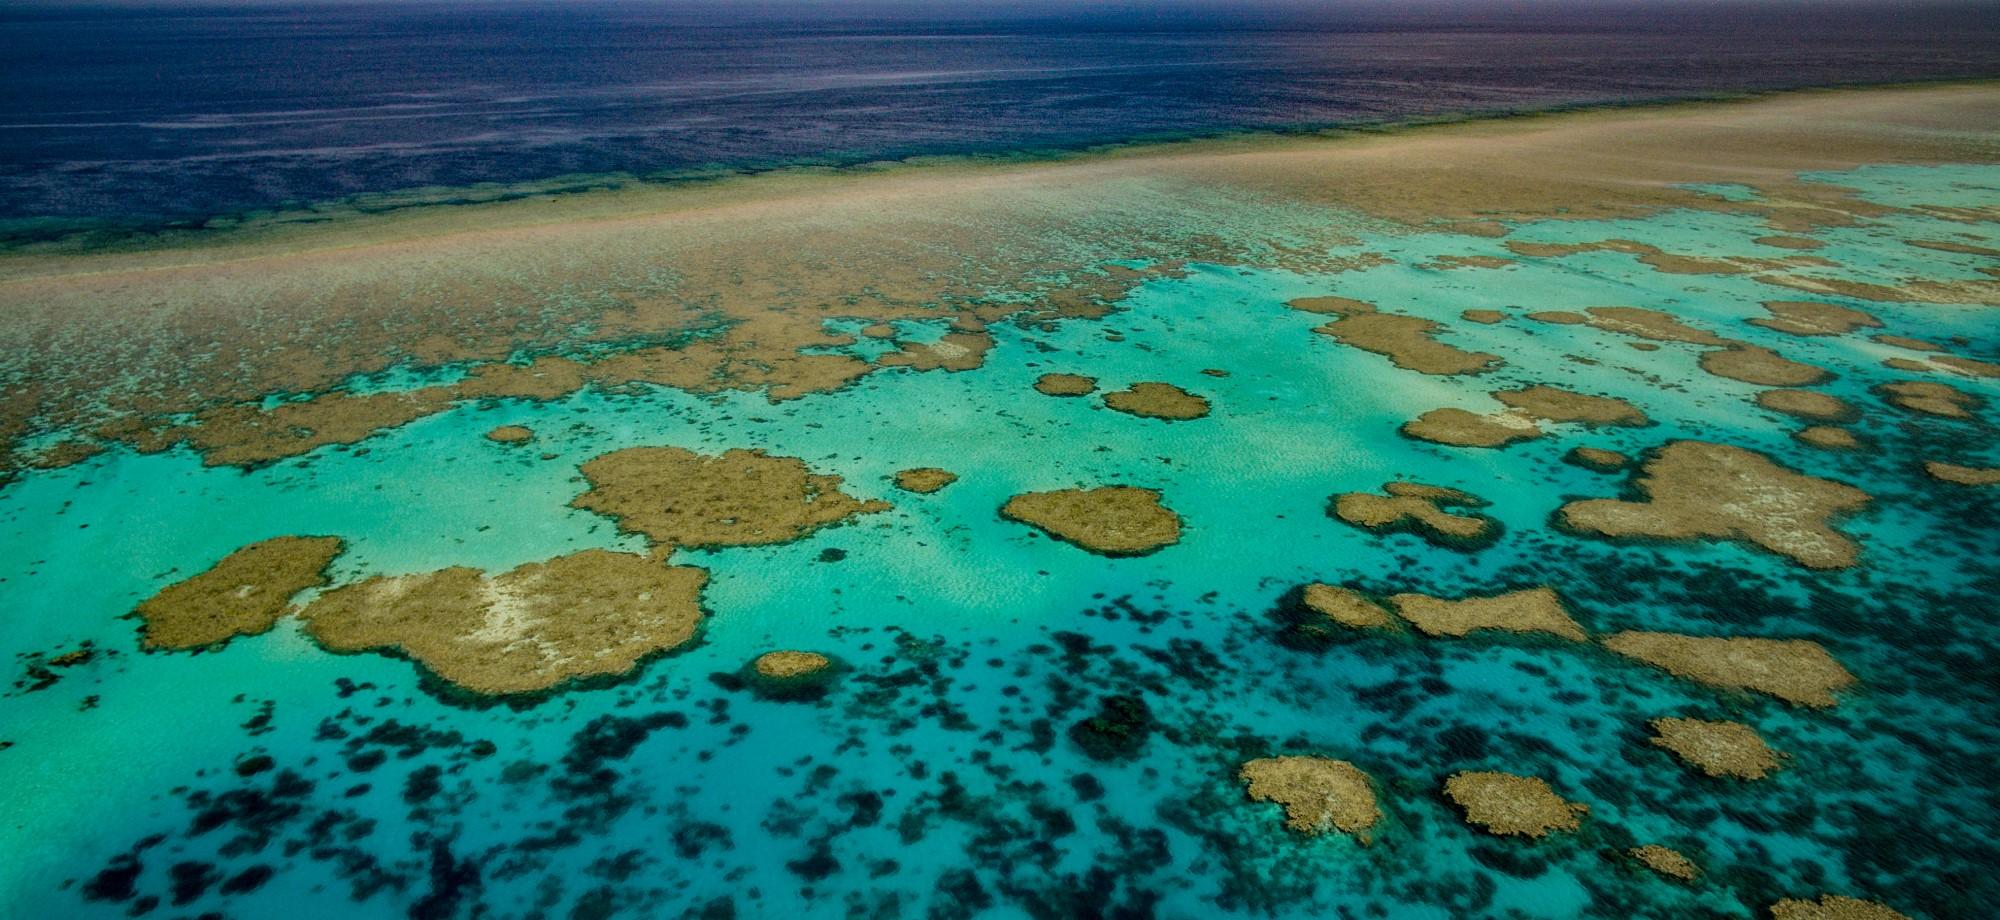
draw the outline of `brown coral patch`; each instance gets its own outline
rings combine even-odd
[[[1577,446],[1566,453],[1563,459],[1570,464],[1599,472],[1615,472],[1630,466],[1631,458],[1621,452],[1600,448],[1585,446]]]
[[[1668,444],[1644,464],[1635,488],[1646,500],[1591,499],[1564,504],[1557,512],[1558,522],[1569,529],[1610,538],[1648,538],[1672,540],[1716,539],[1746,541],[1815,569],[1843,568],[1855,564],[1860,547],[1830,526],[1833,519],[1866,505],[1870,496],[1851,486],[1794,472],[1751,450],[1691,440]]]
[[[1820,295],[1832,295],[1879,302],[1929,303],[1965,305],[2000,306],[2000,280],[1958,280],[1906,279],[1895,285],[1883,285],[1842,279],[1773,274],[1756,276],[1759,282]]]
[[[1849,421],[1859,414],[1851,405],[1836,397],[1815,391],[1790,389],[1761,390],[1755,397],[1756,404],[1765,409],[1815,421]]]
[[[860,501],[840,491],[841,477],[812,473],[801,459],[769,456],[760,450],[732,449],[714,457],[675,447],[640,447],[604,454],[583,464],[580,470],[592,486],[570,504],[616,519],[621,530],[641,534],[661,546],[699,548],[786,543],[858,514],[889,510],[890,504],[878,500]]]
[[[1306,312],[1347,316],[1374,313],[1378,310],[1372,303],[1338,296],[1322,296],[1296,299],[1286,302],[1286,307]]]
[[[893,478],[897,488],[914,493],[926,494],[936,492],[955,482],[959,477],[955,474],[940,468],[914,468],[898,471]]]
[[[754,672],[765,678],[775,680],[788,680],[812,675],[831,667],[832,661],[828,656],[814,652],[791,650],[780,650],[766,653],[755,659],[752,664]]]
[[[1583,314],[1567,311],[1547,311],[1530,314],[1530,318],[1538,321],[1565,325],[1586,324],[1604,331],[1652,341],[1666,341],[1708,346],[1725,347],[1736,343],[1689,325],[1666,313],[1645,308],[1617,306],[1588,307]]]
[[[1529,319],[1544,323],[1556,325],[1581,325],[1590,323],[1590,317],[1586,314],[1573,311],[1558,310],[1556,311],[1538,311],[1527,314]]]
[[[60,469],[75,465],[104,452],[105,448],[101,443],[76,439],[66,439],[30,453],[26,460],[26,465],[33,468],[47,470]]]
[[[1782,640],[1748,637],[1713,637],[1631,631],[1614,634],[1603,641],[1606,649],[1688,679],[1719,688],[1760,692],[1796,705],[1825,708],[1836,704],[1833,692],[1852,686],[1856,679],[1819,644],[1806,640]]]
[[[1785,260],[1745,259],[1712,259],[1668,253],[1653,245],[1622,239],[1582,243],[1536,243],[1513,241],[1506,243],[1507,248],[1519,255],[1537,258],[1551,258],[1595,251],[1618,252],[1633,255],[1641,262],[1663,273],[1680,274],[1741,274],[1756,270],[1783,267],[1791,263]]]
[[[1694,863],[1683,854],[1670,848],[1655,843],[1627,849],[1627,856],[1659,875],[1683,881],[1692,881],[1700,874]]]
[[[2000,377],[2000,364],[1952,355],[1940,355],[1929,359],[1933,364],[1941,366],[1949,370],[1968,376],[1989,378]]]
[[[1095,378],[1082,375],[1063,373],[1042,374],[1033,385],[1036,390],[1045,395],[1061,397],[1071,397],[1087,395],[1095,390],[1097,385]]]
[[[525,443],[533,439],[534,433],[531,429],[516,425],[498,426],[484,434],[487,439],[498,443],[512,445]]]
[[[1107,407],[1117,411],[1142,417],[1166,420],[1190,420],[1206,416],[1211,408],[1206,399],[1169,384],[1158,382],[1139,382],[1124,390],[1105,394],[1104,401]]]
[[[1445,783],[1444,794],[1462,810],[1467,821],[1497,836],[1515,835],[1536,839],[1557,830],[1568,831],[1577,829],[1589,807],[1561,799],[1543,779],[1497,772],[1467,771],[1452,775]]]
[[[1691,326],[1664,312],[1637,307],[1608,306],[1586,308],[1590,324],[1598,329],[1654,341],[1669,341],[1700,345],[1725,346],[1732,342],[1704,330]]]
[[[1894,406],[1919,413],[1954,419],[1969,419],[1973,417],[1973,411],[1981,407],[1985,401],[1979,397],[1946,384],[1926,381],[1902,381],[1879,385],[1873,390]]]
[[[1499,357],[1488,353],[1467,351],[1436,341],[1434,336],[1445,328],[1439,323],[1413,316],[1372,312],[1348,314],[1313,330],[1346,345],[1386,356],[1396,367],[1436,375],[1476,374],[1491,370],[1503,363]]]
[[[187,649],[217,645],[239,635],[254,635],[268,630],[285,611],[292,597],[304,590],[326,584],[326,569],[345,546],[340,538],[323,536],[282,536],[241,547],[202,573],[163,588],[132,611],[144,622],[142,641],[148,648]]]
[[[1411,532],[1434,544],[1459,549],[1479,548],[1490,544],[1498,536],[1499,524],[1485,515],[1447,510],[1484,507],[1488,502],[1478,497],[1458,490],[1406,482],[1392,482],[1384,485],[1386,496],[1360,492],[1335,495],[1328,511],[1344,522],[1375,532]]]
[[[486,696],[548,691],[574,680],[625,674],[646,658],[692,640],[703,614],[698,598],[708,574],[700,568],[667,565],[645,556],[592,549],[524,565],[495,576],[464,566],[413,575],[375,577],[325,592],[299,613],[310,635],[330,651],[347,653],[380,650],[407,656],[458,688]]]
[[[982,365],[986,354],[994,344],[993,336],[984,332],[950,332],[934,342],[924,343],[912,342],[903,344],[899,350],[881,356],[876,363],[884,367],[902,366],[921,371],[940,369],[954,372],[975,369]]]
[[[1928,475],[1939,481],[1968,486],[1987,486],[2000,484],[2000,468],[1979,468],[1934,461],[1925,461],[1924,467]]]
[[[1253,801],[1278,803],[1284,807],[1287,827],[1302,834],[1317,835],[1336,830],[1353,835],[1366,844],[1370,839],[1370,832],[1381,816],[1369,776],[1349,762],[1320,757],[1287,756],[1246,761],[1238,775],[1246,785],[1246,793]]]
[[[1912,920],[1908,916],[1877,902],[1836,895],[1823,894],[1817,900],[1783,899],[1773,904],[1770,909],[1772,920]]]
[[[1506,320],[1506,314],[1498,310],[1484,309],[1470,309],[1462,312],[1461,317],[1468,321],[1483,324],[1496,324]]]
[[[1809,250],[1822,248],[1825,244],[1821,241],[1812,238],[1782,235],[1775,235],[1757,238],[1753,242],[1770,247],[1800,250]]]
[[[1395,623],[1386,609],[1362,593],[1351,589],[1320,583],[1311,583],[1304,586],[1300,592],[1299,603],[1307,610],[1341,626],[1354,629],[1384,629],[1393,627]]]
[[[1518,441],[1541,437],[1542,431],[1529,419],[1513,413],[1483,415],[1459,408],[1441,408],[1428,411],[1400,427],[1401,434],[1415,439],[1456,446],[1489,448],[1500,447]]]
[[[1180,517],[1160,503],[1160,493],[1156,490],[1124,486],[1072,489],[1014,495],[999,511],[1007,519],[1029,524],[1060,540],[1105,556],[1134,556],[1152,553],[1179,540],[1182,527]]]
[[[1555,422],[1575,422],[1590,425],[1614,425],[1641,426],[1651,423],[1645,413],[1622,399],[1581,394],[1545,385],[1538,385],[1520,390],[1492,392],[1492,396],[1501,403],[1535,418]]]
[[[2000,258],[2000,249],[1954,241],[1918,240],[1904,240],[1907,245],[1931,250],[1961,254],[1977,255],[1994,258]]]
[[[1700,369],[1713,375],[1761,386],[1782,387],[1795,387],[1813,385],[1830,380],[1833,374],[1821,368],[1787,359],[1768,349],[1754,346],[1741,345],[1703,353],[1697,361]]]
[[[1802,443],[1825,450],[1857,450],[1861,445],[1860,439],[1848,429],[1831,426],[1813,426],[1794,432],[1793,437]]]
[[[1921,339],[1897,335],[1879,334],[1870,338],[1878,343],[1911,350],[1930,352],[1944,351],[1944,347]]]
[[[1712,777],[1731,777],[1748,780],[1761,779],[1780,768],[1779,756],[1752,727],[1737,722],[1668,717],[1651,720],[1648,724],[1653,733],[1649,743],[1673,753],[1683,761]]]
[[[450,404],[450,394],[441,387],[404,392],[386,392],[362,396],[334,393],[303,401],[284,403],[268,411],[253,405],[230,405],[204,413],[196,424],[179,428],[174,432],[203,454],[203,462],[210,466],[259,464],[295,456],[329,444],[353,444],[384,428],[395,427],[442,410]]]
[[[1462,637],[1476,630],[1496,630],[1520,633],[1546,633],[1574,641],[1587,641],[1588,635],[1570,616],[1553,589],[1543,586],[1492,596],[1475,596],[1456,599],[1448,599],[1410,593],[1393,595],[1389,599],[1397,614],[1427,635],[1443,637]]]
[[[1772,315],[1767,318],[1756,318],[1749,320],[1750,324],[1793,335],[1814,336],[1843,334],[1858,328],[1871,327],[1878,328],[1883,325],[1876,317],[1861,311],[1835,305],[1809,301],[1766,301],[1761,305]]]

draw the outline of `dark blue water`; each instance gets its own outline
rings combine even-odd
[[[2000,20],[1990,8],[1621,6],[1611,10],[1431,8],[1418,12],[1119,10],[1067,15],[900,9],[867,15],[675,5],[513,3],[115,8],[66,5],[0,7],[0,230],[52,229],[75,220],[163,221],[418,187],[532,181],[574,173],[668,174],[690,170],[1055,148],[1249,128],[1290,128],[1461,111],[1478,112],[1818,84],[2000,75]]]

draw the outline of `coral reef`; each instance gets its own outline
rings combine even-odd
[[[1061,397],[1071,397],[1087,395],[1095,390],[1097,385],[1095,378],[1081,375],[1064,373],[1048,373],[1040,376],[1034,384],[1036,390],[1045,395]]]
[[[1816,336],[1844,334],[1858,328],[1878,328],[1883,325],[1877,318],[1865,312],[1835,305],[1809,301],[1767,301],[1762,304],[1771,317],[1749,319],[1750,324],[1793,335],[1804,336]]]
[[[1652,632],[1627,631],[1604,638],[1603,645],[1612,652],[1650,665],[1677,676],[1722,689],[1757,691],[1795,705],[1824,708],[1837,704],[1833,693],[1855,685],[1855,678],[1819,644],[1806,640],[1784,640],[1749,637],[1711,637]]]
[[[833,659],[823,653],[795,650],[778,650],[759,655],[744,669],[743,680],[760,697],[773,700],[794,701],[817,699],[826,693],[841,666]]]
[[[1543,779],[1498,772],[1468,771],[1452,775],[1445,783],[1444,794],[1462,810],[1467,821],[1497,836],[1515,835],[1536,839],[1558,830],[1566,831],[1580,828],[1581,818],[1588,810],[1587,806],[1566,801],[1556,794]]]
[[[1752,727],[1737,722],[1668,717],[1651,720],[1648,724],[1653,733],[1649,743],[1673,753],[1685,762],[1712,777],[1731,777],[1749,780],[1761,779],[1780,768],[1779,756]]]
[[[1861,440],[1848,429],[1831,426],[1811,426],[1794,433],[1794,437],[1801,442],[1814,447],[1831,450],[1852,450],[1861,447]]]
[[[1761,390],[1755,397],[1756,404],[1762,408],[1814,421],[1842,422],[1851,420],[1859,414],[1851,405],[1836,397],[1815,391],[1790,389]]]
[[[1639,537],[1672,540],[1720,539],[1750,542],[1815,569],[1843,568],[1855,564],[1860,547],[1830,526],[1834,518],[1856,510],[1868,503],[1869,495],[1851,486],[1794,472],[1755,452],[1732,446],[1695,441],[1674,441],[1645,462],[1635,488],[1646,500],[1591,499],[1564,504],[1557,512],[1557,521],[1568,529],[1613,538]]]
[[[1467,351],[1436,341],[1435,335],[1446,328],[1434,321],[1405,315],[1370,312],[1353,312],[1313,330],[1346,345],[1386,356],[1396,367],[1434,375],[1476,374],[1491,370],[1502,363],[1499,357],[1488,353]]]
[[[1459,490],[1401,481],[1384,484],[1386,496],[1360,492],[1335,495],[1329,507],[1330,514],[1347,523],[1375,532],[1411,532],[1436,545],[1461,549],[1476,549],[1489,545],[1497,539],[1500,531],[1499,523],[1486,515],[1446,509],[1469,509],[1486,506],[1486,500]]]
[[[2000,484],[2000,468],[1980,468],[1935,461],[1926,461],[1924,467],[1927,474],[1936,480],[1966,486],[1987,486]]]
[[[231,553],[206,571],[166,587],[138,605],[132,613],[144,622],[142,639],[147,648],[188,649],[217,645],[239,635],[251,635],[267,631],[286,610],[292,597],[306,589],[327,584],[326,569],[345,546],[339,538],[323,536],[282,536],[247,545]]]
[[[1699,874],[1696,865],[1682,853],[1661,845],[1650,844],[1627,849],[1627,855],[1638,863],[1663,876],[1684,881],[1693,881]]]
[[[1783,899],[1773,904],[1770,909],[1772,920],[1912,920],[1907,916],[1877,902],[1836,895],[1821,895],[1817,900]]]
[[[1894,406],[1923,414],[1952,419],[1971,419],[1974,411],[1983,405],[1984,399],[1946,384],[1926,381],[1903,381],[1883,384],[1872,389]]]
[[[1529,419],[1511,412],[1482,415],[1463,409],[1449,407],[1430,410],[1399,428],[1403,435],[1416,439],[1454,446],[1490,448],[1500,447],[1518,441],[1541,437],[1542,431]]]
[[[1699,369],[1714,375],[1760,386],[1781,387],[1799,387],[1822,383],[1832,378],[1832,374],[1820,368],[1787,359],[1768,349],[1754,346],[1740,345],[1703,353],[1698,360]]]
[[[832,663],[828,657],[820,653],[791,650],[781,650],[763,654],[753,661],[752,665],[757,675],[774,680],[784,680],[808,676],[827,669]]]
[[[1381,629],[1394,627],[1395,623],[1386,608],[1359,592],[1350,589],[1319,583],[1309,583],[1301,589],[1299,603],[1307,610],[1341,626],[1354,629]]]
[[[1545,385],[1539,385],[1519,390],[1492,392],[1492,396],[1501,403],[1534,418],[1552,422],[1573,422],[1592,426],[1603,425],[1643,426],[1651,422],[1645,413],[1622,399],[1581,394]]]
[[[1530,319],[1559,324],[1587,324],[1602,330],[1642,339],[1721,347],[1726,347],[1736,343],[1688,325],[1672,315],[1659,311],[1636,307],[1606,306],[1588,308],[1581,314],[1568,311],[1547,311],[1531,314]]]
[[[1105,406],[1114,410],[1136,416],[1166,420],[1187,420],[1200,418],[1209,414],[1210,406],[1206,399],[1169,384],[1158,382],[1139,382],[1122,391],[1107,393],[1104,397]]]
[[[1427,635],[1445,637],[1462,637],[1476,630],[1496,630],[1520,633],[1547,633],[1573,641],[1588,641],[1588,635],[1570,616],[1559,598],[1552,589],[1543,586],[1491,596],[1476,596],[1448,599],[1413,593],[1396,594],[1388,598],[1396,613]]]
[[[896,487],[905,491],[922,494],[934,493],[957,481],[957,475],[941,468],[925,467],[898,471],[894,476],[894,483]]]
[[[1071,489],[1015,495],[999,511],[1003,517],[1033,526],[1061,540],[1103,556],[1132,556],[1148,554],[1179,541],[1182,526],[1179,516],[1161,504],[1159,491],[1123,485],[1090,489]]]
[[[592,549],[520,566],[495,576],[466,566],[400,576],[379,576],[325,591],[300,612],[308,633],[324,647],[335,652],[387,651],[414,659],[435,675],[468,692],[495,696],[546,691],[574,680],[626,674],[645,658],[688,643],[704,616],[699,597],[708,575],[700,568],[667,565],[645,556]]]
[[[1566,453],[1563,459],[1570,464],[1599,472],[1615,472],[1627,468],[1632,462],[1630,457],[1622,453],[1608,449],[1585,446],[1576,446]]]
[[[1284,808],[1287,828],[1313,836],[1335,830],[1353,835],[1364,843],[1371,841],[1370,832],[1381,816],[1369,776],[1349,762],[1320,757],[1304,756],[1286,756],[1251,760],[1242,765],[1239,774],[1252,801],[1279,803]]]
[[[571,505],[615,518],[621,530],[641,534],[660,546],[696,548],[760,545],[789,542],[856,515],[887,510],[891,506],[880,500],[860,501],[840,491],[841,477],[813,473],[798,458],[769,456],[760,450],[731,449],[719,455],[706,455],[676,447],[639,447],[607,453],[582,464],[581,471],[592,487],[574,500]]]

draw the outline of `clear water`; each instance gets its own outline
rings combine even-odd
[[[1393,264],[1328,277],[1205,265],[1139,288],[1109,318],[1043,330],[1003,325],[983,368],[963,373],[883,371],[840,391],[774,405],[753,394],[580,393],[561,400],[469,406],[255,472],[203,468],[195,455],[113,453],[0,490],[0,649],[17,668],[88,641],[105,653],[40,690],[23,681],[0,697],[0,915],[363,916],[1057,916],[1746,917],[1780,897],[1834,892],[1881,899],[1914,916],[1971,917],[1995,900],[1996,827],[1995,498],[1925,479],[1919,459],[2000,464],[1991,426],[1906,416],[1867,393],[1892,350],[1857,335],[1799,339],[1745,324],[1784,292],[1743,276],[1665,275],[1610,251],[1457,272],[1420,267],[1441,255],[1508,255],[1497,241],[1454,234],[1363,235],[1352,250],[1389,254]],[[702,640],[616,684],[518,706],[469,706],[436,696],[407,661],[323,653],[290,624],[200,655],[140,653],[129,611],[138,600],[255,539],[326,532],[349,540],[334,580],[462,564],[497,570],[590,546],[637,548],[605,519],[570,508],[581,460],[632,445],[763,447],[846,477],[846,491],[896,506],[788,545],[680,554],[713,573]],[[1357,637],[1316,653],[1280,645],[1270,611],[1284,591],[1310,579],[1448,595],[1551,583],[1593,634],[1631,628],[1817,639],[1862,680],[1826,712],[1716,692],[1565,642]],[[1564,536],[1545,524],[1566,497],[1617,495],[1624,481],[1559,462],[1578,443],[1636,451],[1688,436],[1740,444],[1875,496],[1844,528],[1865,546],[1864,567],[1819,575],[1740,544],[1616,545]],[[1826,390],[1863,406],[1867,452],[1819,452],[1791,440],[1798,423],[1754,409],[1751,386],[1701,374],[1682,345],[1643,353],[1588,327],[1459,321],[1465,308],[1571,309],[1615,303],[1653,307],[1841,374]],[[1453,449],[1399,438],[1399,424],[1441,404],[1493,410],[1487,391],[1534,382],[1627,398],[1659,421],[1654,427],[1554,433],[1504,450]],[[1016,491],[1114,483],[1154,486],[1189,525],[1181,543],[1148,557],[1105,560],[1000,519],[995,509]],[[1373,844],[1293,835],[1234,778],[1242,760],[1283,751],[1355,761],[1381,781],[1386,818]],[[1288,298],[1335,293],[1447,323],[1446,341],[1503,355],[1507,367],[1477,378],[1423,377],[1308,331],[1325,318],[1285,309]],[[1326,517],[1326,498],[1406,477],[1487,496],[1507,535],[1475,555],[1363,532]],[[1480,767],[1537,775],[1592,809],[1581,831],[1534,843],[1482,837],[1438,793],[1446,774]],[[1990,260],[1911,248],[1900,240],[1969,232],[1993,242],[2000,226],[1899,217],[1815,234],[1850,278],[1973,278]],[[1708,781],[1644,743],[1644,720],[1665,714],[1745,720],[1791,758],[1760,783]],[[1524,224],[1513,240],[1640,240],[1677,253],[1777,256],[1754,219],[1676,211],[1641,220]],[[1032,393],[1035,377],[1053,371],[1176,383],[1211,399],[1210,417],[1170,425]],[[1829,177],[1889,203],[2000,205],[2000,168],[1880,166]],[[711,679],[779,646],[824,650],[853,667],[822,701],[770,703]],[[1110,693],[1141,696],[1159,727],[1130,762],[1093,762],[1063,734]],[[1986,308],[1856,302],[1900,336],[1969,340],[1960,352],[1992,358],[2000,341]],[[1671,885],[1616,858],[1644,841],[1679,847],[1707,870],[1696,886]],[[890,473],[941,465],[963,478],[934,496],[895,492]],[[535,449],[508,449],[481,436],[499,423],[533,427]],[[258,754],[275,768],[243,778],[234,766]],[[1997,401],[1995,380],[1952,380]]]

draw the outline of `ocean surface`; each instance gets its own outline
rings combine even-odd
[[[0,5],[0,235],[32,237],[95,224],[143,226],[368,195],[431,188],[433,197],[465,196],[465,186],[619,174],[667,176],[939,154],[1007,154],[1249,129],[1287,129],[1807,86],[2000,75],[2000,20],[1990,4],[1615,4],[1494,9],[1485,4],[1313,8],[1248,5],[1083,8],[1027,5],[997,12],[958,6],[420,3],[91,6],[65,3]]]

